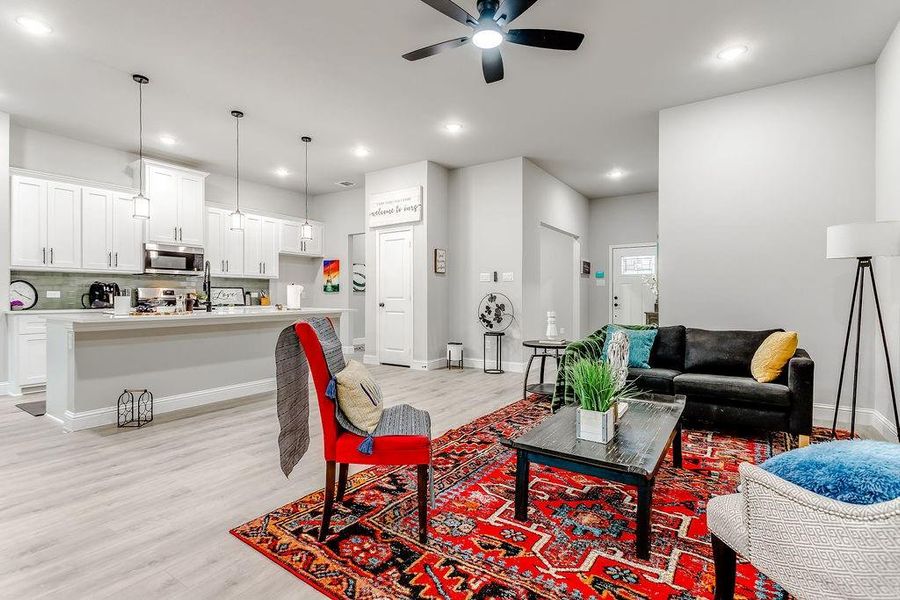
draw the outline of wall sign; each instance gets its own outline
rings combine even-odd
[[[211,290],[211,301],[214,306],[241,306],[245,305],[245,296],[244,289],[240,287],[225,288],[213,287]]]
[[[372,194],[369,198],[368,213],[369,227],[375,228],[390,225],[421,221],[422,215],[422,189],[420,185],[416,187],[377,194]]]

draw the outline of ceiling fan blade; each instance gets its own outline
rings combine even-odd
[[[585,34],[565,31],[538,29],[517,29],[508,31],[505,37],[506,41],[517,44],[550,49],[574,51],[578,49],[584,38]]]
[[[482,51],[482,64],[485,81],[489,84],[503,79],[504,73],[503,62],[499,48],[487,49]]]
[[[471,39],[468,37],[461,37],[435,44],[404,54],[403,58],[409,61],[414,61],[429,57],[444,51],[465,45]]]
[[[477,19],[451,0],[420,0],[436,10],[461,23],[475,28],[478,24]]]
[[[495,14],[495,19],[500,26],[509,24],[536,3],[538,0],[504,0]]]

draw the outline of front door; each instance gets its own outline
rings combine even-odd
[[[652,292],[649,279],[656,276],[657,244],[641,244],[627,247],[614,247],[611,253],[612,263],[610,269],[613,279],[611,289],[611,322],[623,325],[641,325],[647,323],[647,312],[653,312],[656,298]]]
[[[376,316],[377,320],[378,358],[380,363],[404,366],[410,366],[412,358],[413,325],[412,314],[412,232],[409,228],[404,230],[379,232],[377,238]]]

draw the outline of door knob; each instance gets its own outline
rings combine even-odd
[[[379,307],[382,307],[382,309],[385,305],[382,301],[380,304],[379,302]]]

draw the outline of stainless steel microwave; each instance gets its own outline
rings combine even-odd
[[[203,248],[178,245],[154,244],[145,244],[144,259],[144,272],[151,274],[197,275],[203,273],[204,267],[204,252]]]

